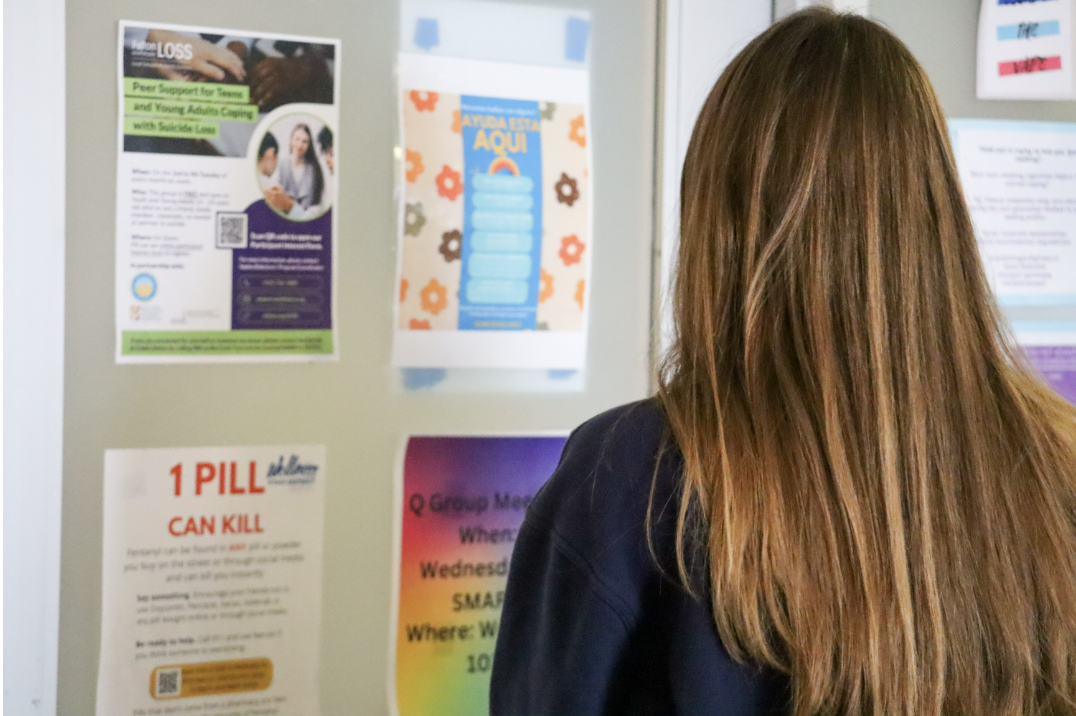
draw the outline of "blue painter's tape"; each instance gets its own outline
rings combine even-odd
[[[1002,6],[1012,5],[1016,5],[1029,4],[1040,2],[1047,2],[1052,0],[998,0],[998,4]]]
[[[1008,25],[998,26],[997,35],[999,41],[1021,39],[1029,39],[1060,34],[1060,24],[1058,20],[1039,22],[1028,22]]]
[[[547,372],[549,378],[553,380],[565,380],[570,378],[576,374],[577,370],[565,369],[551,369]]]
[[[403,383],[406,390],[414,390],[428,388],[441,382],[445,379],[447,374],[445,369],[437,368],[403,368],[402,373]]]
[[[427,51],[439,45],[439,29],[438,20],[434,18],[418,18],[416,22],[414,40],[414,44],[418,47]]]
[[[524,254],[471,253],[468,262],[468,272],[470,276],[477,278],[518,279],[527,279],[531,273],[532,267],[531,256]]]
[[[568,17],[566,24],[565,59],[577,62],[585,62],[590,30],[590,22],[576,17]]]

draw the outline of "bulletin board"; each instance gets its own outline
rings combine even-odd
[[[657,0],[574,0],[569,4],[591,13],[590,100],[587,129],[593,138],[593,247],[601,255],[590,274],[586,380],[565,391],[519,391],[511,374],[492,381],[460,378],[453,392],[422,390],[440,377],[429,368],[403,374],[391,364],[399,218],[396,188],[398,121],[396,66],[399,47],[399,5],[381,0],[322,0],[316,3],[125,0],[67,4],[67,44],[67,233],[63,509],[58,714],[93,714],[100,642],[104,456],[107,449],[284,444],[325,445],[327,468],[319,696],[324,714],[385,714],[392,590],[393,473],[404,436],[564,431],[606,408],[644,397],[649,389],[653,226],[656,99],[661,95],[657,45],[663,16]],[[116,118],[116,41],[119,19],[245,29],[341,39],[339,158],[344,171],[337,186],[339,246],[337,315],[339,361],[307,364],[116,365],[114,313]],[[929,73],[949,117],[1075,122],[1076,103],[975,100],[975,47],[979,0],[871,0],[870,15],[891,27],[909,46]],[[1012,306],[1006,310],[1012,320],[1033,320]],[[528,0],[533,5],[563,6],[547,0]]]
[[[102,614],[101,587],[105,450],[242,445],[325,445],[326,468],[319,699],[324,714],[385,714],[392,591],[393,477],[399,447],[407,435],[566,431],[607,408],[646,396],[649,383],[650,262],[657,4],[654,0],[578,0],[570,5],[590,13],[590,129],[592,137],[594,227],[592,241],[602,258],[592,266],[586,380],[567,392],[515,391],[513,378],[447,393],[422,390],[425,373],[402,379],[390,358],[397,262],[396,157],[398,113],[396,77],[400,14],[397,2],[325,0],[316,3],[246,2],[108,0],[96,3],[69,3],[67,9],[67,243],[64,473],[58,713],[93,714]],[[338,256],[335,322],[338,362],[117,365],[115,360],[116,38],[121,19],[340,39],[339,183],[336,189]]]

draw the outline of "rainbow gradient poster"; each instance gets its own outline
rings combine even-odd
[[[412,436],[406,440],[396,484],[396,568],[393,631],[390,641],[389,701],[396,716],[483,716],[488,713],[490,673],[512,550],[528,504],[556,466],[567,437],[562,433],[520,436]]]

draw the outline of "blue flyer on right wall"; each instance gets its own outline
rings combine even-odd
[[[989,281],[1000,305],[1031,361],[1061,394],[1076,404],[1076,123],[1024,122],[956,119],[949,122],[961,180]]]

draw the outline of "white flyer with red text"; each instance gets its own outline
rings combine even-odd
[[[325,465],[325,446],[263,446],[108,450],[105,454],[104,527],[102,572],[102,625],[96,713],[100,716],[150,716],[156,714],[307,716],[318,714],[317,683],[319,648]]]

